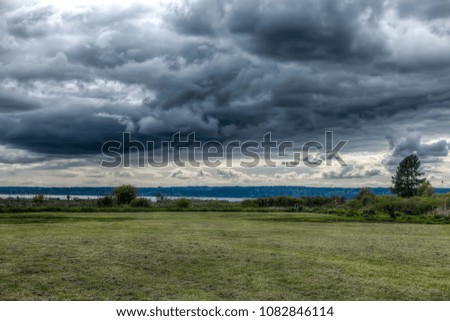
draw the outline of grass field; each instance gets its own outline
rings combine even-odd
[[[348,222],[337,216],[316,214],[257,213],[64,213],[0,214],[0,300],[450,300],[450,225],[439,225]]]

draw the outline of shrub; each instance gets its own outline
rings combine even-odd
[[[450,210],[450,197],[449,199],[450,193],[446,193],[448,194],[441,195],[437,197],[437,206],[435,210],[435,211],[437,214],[449,216]]]
[[[405,200],[404,205],[405,208],[404,211],[405,214],[414,215],[424,215],[430,212],[435,210],[438,206],[438,200],[435,199],[431,197],[415,197],[408,200]]]
[[[125,204],[129,204],[136,198],[137,188],[131,185],[122,185],[122,186],[115,188],[112,193],[113,195],[116,199],[118,204],[120,205]]]
[[[419,185],[417,188],[417,195],[420,196],[425,196],[430,197],[434,195],[434,189],[431,184],[428,180],[426,180],[420,184]]]
[[[364,187],[360,189],[356,198],[363,206],[365,206],[373,202],[374,201],[376,196],[375,195],[369,188],[365,187]]]
[[[259,207],[259,204],[253,199],[245,199],[241,201],[240,204],[243,207]]]
[[[97,201],[97,206],[100,207],[112,207],[114,202],[113,203],[113,198],[110,196],[106,196],[99,198]]]
[[[416,215],[423,215],[428,213],[436,209],[441,201],[439,199],[430,197],[415,197],[407,199],[395,196],[381,196],[376,198],[373,205],[371,207],[375,210],[377,210],[388,214],[392,217],[396,217],[397,214]]]
[[[307,207],[318,207],[329,206],[333,207],[344,204],[345,202],[345,198],[340,196],[333,197],[315,196],[304,196],[299,199],[301,204]]]
[[[375,216],[376,213],[375,212],[373,209],[366,209],[364,210],[363,211],[363,215],[364,217],[369,218]]]
[[[385,212],[393,219],[395,219],[397,215],[396,206],[396,204],[385,204],[384,209]]]
[[[132,200],[130,204],[131,207],[140,207],[144,208],[151,207],[151,203],[148,199],[144,198],[136,198]]]
[[[192,204],[191,200],[185,198],[181,198],[175,201],[175,206],[178,208],[189,208]]]
[[[43,194],[38,194],[34,196],[32,200],[33,203],[35,203],[39,204],[44,202],[45,198]]]
[[[212,200],[204,200],[206,201],[201,201],[199,204],[199,206],[203,206],[207,208],[218,209],[228,209],[233,207],[233,204],[228,201]]]
[[[374,203],[370,205],[370,209],[371,208],[377,212],[381,212],[387,214],[392,218],[396,218],[397,212],[401,211],[402,207],[402,203],[403,199],[399,197],[395,196],[378,196],[374,201]]]
[[[332,197],[310,196],[306,196],[298,198],[294,197],[284,196],[276,196],[274,197],[268,197],[260,198],[249,200],[244,200],[241,204],[246,207],[277,207],[292,208],[301,211],[305,207],[322,207],[327,206],[334,207],[345,203],[345,199],[342,197]]]
[[[262,207],[293,207],[299,204],[299,199],[294,197],[282,196],[274,196],[276,197],[271,197],[259,198],[252,200],[245,200],[243,201],[243,205],[250,206],[253,204],[253,206]]]

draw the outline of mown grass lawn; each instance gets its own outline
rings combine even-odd
[[[0,300],[450,300],[450,225],[435,225],[352,222],[341,221],[337,216],[316,214],[259,213],[183,213],[69,213],[0,214]]]

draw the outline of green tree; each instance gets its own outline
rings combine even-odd
[[[428,180],[424,180],[423,182],[418,185],[417,190],[417,195],[420,196],[426,196],[430,197],[434,195],[434,189],[431,184]]]
[[[421,176],[425,174],[419,170],[421,163],[419,159],[416,155],[409,155],[403,159],[400,163],[397,168],[396,173],[392,178],[393,187],[391,187],[391,191],[399,196],[408,198],[417,195],[417,189],[418,185],[424,182],[424,179],[419,179],[420,175]]]
[[[137,188],[135,186],[129,185],[122,185],[122,186],[115,188],[112,192],[112,194],[117,201],[118,205],[126,204],[130,204],[136,197],[137,192]]]
[[[375,197],[376,197],[374,193],[368,188],[366,187],[362,187],[358,193],[357,197],[356,197],[359,202],[361,202],[362,205],[365,206],[374,201]]]

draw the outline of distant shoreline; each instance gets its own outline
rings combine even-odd
[[[216,197],[186,197],[194,200],[213,200],[235,202],[239,202],[247,198],[238,198]],[[15,199],[31,199],[37,194],[0,194],[0,199],[14,198]],[[71,199],[90,200],[95,200],[104,196],[100,195],[69,195]],[[67,199],[67,195],[43,194],[45,198],[50,199],[64,200]],[[157,201],[157,196],[140,196],[147,199],[153,202]],[[170,199],[177,200],[175,199],[185,198],[182,196],[165,196],[165,198]]]
[[[360,188],[350,187],[317,187],[295,186],[187,186],[181,187],[146,187],[138,188],[138,195],[150,199],[156,198],[159,194],[165,197],[176,198],[183,197],[197,199],[238,201],[244,199],[249,199],[261,197],[284,196],[300,197],[303,196],[327,196],[325,197],[339,196],[349,199],[355,198]],[[27,198],[38,194],[42,194],[48,197],[60,198],[73,197],[82,199],[95,198],[111,194],[113,187],[0,187],[0,198],[19,197]],[[377,195],[391,195],[389,188],[385,187],[370,188]],[[450,188],[436,188],[436,194],[444,194],[450,192]]]

